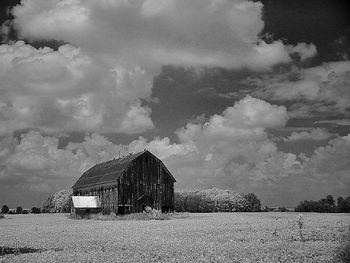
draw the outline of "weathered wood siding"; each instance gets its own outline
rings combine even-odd
[[[74,195],[94,195],[99,197],[101,201],[102,210],[106,213],[113,211],[118,214],[118,207],[125,206],[130,207],[130,212],[142,212],[146,205],[159,210],[173,210],[174,202],[174,180],[161,161],[148,153],[146,153],[133,160],[129,167],[118,180],[110,183],[106,183],[98,185],[76,189],[74,191]]]

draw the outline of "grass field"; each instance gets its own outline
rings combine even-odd
[[[0,262],[318,262],[345,262],[350,259],[348,239],[350,232],[350,216],[346,214],[323,214],[307,213],[303,214],[303,230],[304,241],[300,241],[299,228],[297,223],[298,213],[213,213],[211,214],[190,214],[174,217],[170,220],[158,221],[116,221],[72,220],[61,214],[25,215],[6,215],[4,219],[0,220],[0,254],[2,247],[3,252],[0,256]],[[16,251],[23,251],[30,248],[30,253],[7,254],[10,248]]]

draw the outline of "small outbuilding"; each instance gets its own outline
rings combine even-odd
[[[96,196],[72,196],[72,203],[73,201],[72,212],[73,212],[77,215],[94,214],[101,212],[101,204],[99,198]]]
[[[160,159],[159,159],[147,150],[129,155],[102,163],[96,165],[84,172],[72,188],[74,197],[84,196],[97,197],[101,204],[102,212],[107,213],[113,212],[119,214],[142,212],[146,206],[165,212],[173,211],[174,207],[174,187],[175,179]]]

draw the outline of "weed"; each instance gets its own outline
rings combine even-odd
[[[297,221],[297,222],[299,229],[299,233],[300,239],[303,243],[305,240],[302,232],[304,223],[304,219],[302,215],[303,214],[299,214]]]

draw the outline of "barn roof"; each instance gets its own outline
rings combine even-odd
[[[97,208],[101,207],[100,201],[99,200],[97,196],[72,196],[72,200],[73,202],[74,208]]]
[[[139,152],[134,154],[130,154],[121,158],[115,159],[102,163],[96,165],[91,168],[85,172],[83,174],[74,185],[72,188],[76,188],[99,184],[111,182],[118,180],[123,173],[129,166],[132,162],[134,160],[143,154],[147,152],[153,156],[149,151],[145,150],[146,151]],[[166,170],[170,173],[164,165]]]

